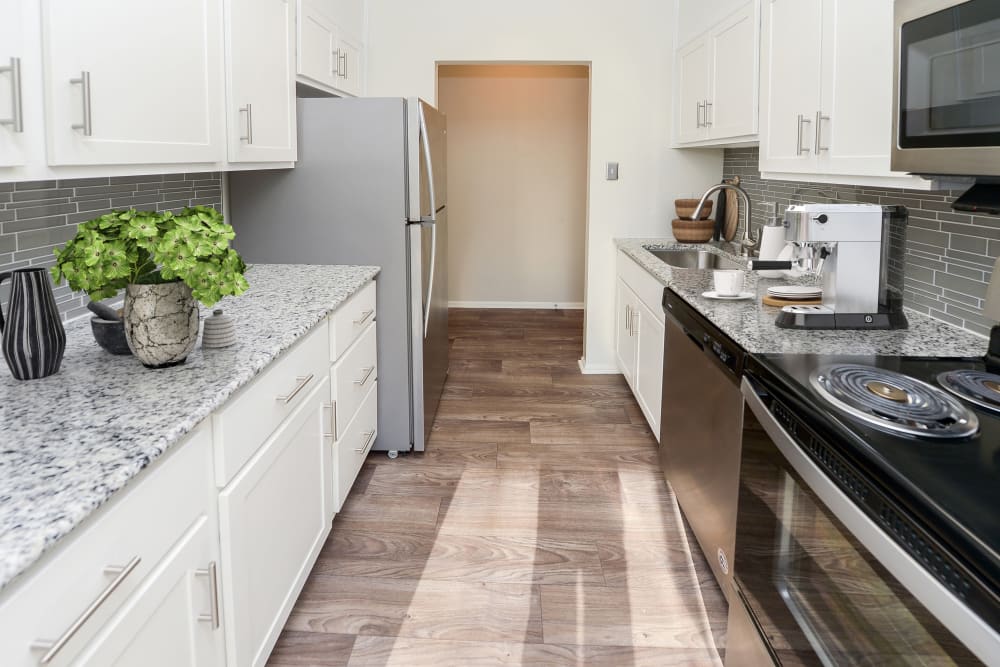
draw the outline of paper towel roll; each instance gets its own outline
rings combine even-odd
[[[761,234],[759,258],[763,260],[777,259],[785,246],[785,228],[782,226],[764,226],[761,230]],[[759,276],[767,278],[775,278],[784,276],[783,271],[757,271]]]

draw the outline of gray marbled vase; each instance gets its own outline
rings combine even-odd
[[[126,287],[123,315],[126,340],[134,355],[146,366],[152,368],[163,368],[183,363],[196,345],[199,329],[199,309],[189,287],[180,281],[162,284],[131,284]]]

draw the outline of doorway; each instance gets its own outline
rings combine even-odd
[[[589,119],[590,72],[587,65],[463,64],[438,66],[438,107],[448,116],[448,198],[451,220],[449,235],[449,295],[452,307],[502,308],[582,308],[584,299]]]

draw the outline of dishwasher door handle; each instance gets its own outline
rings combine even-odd
[[[684,332],[689,339],[701,350],[704,351],[704,344],[693,334],[685,329],[684,328]]]

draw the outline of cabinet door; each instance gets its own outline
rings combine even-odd
[[[757,0],[753,0],[745,5],[741,10],[713,29],[710,35],[712,73],[711,80],[712,90],[709,96],[709,107],[706,113],[710,138],[727,138],[755,134],[757,130],[757,108],[759,47],[758,43],[759,25],[759,7]]]
[[[149,575],[115,617],[110,620],[81,655],[80,664],[115,666],[174,667],[181,665],[196,667],[209,667],[224,664],[223,627],[215,621],[219,618],[218,581],[209,574],[215,566],[215,536],[208,518],[203,516],[184,535]]]
[[[335,68],[336,30],[334,24],[316,6],[309,2],[303,2],[300,6],[298,24],[299,28],[298,49],[298,75],[325,86],[335,86],[337,82],[334,73]]]
[[[824,53],[822,111],[814,122],[820,122],[820,131],[815,134],[814,151],[818,152],[823,173],[866,175],[890,175],[890,165],[892,94],[892,52],[893,0],[824,0]]]
[[[340,91],[352,96],[360,96],[363,91],[363,72],[360,45],[341,37],[338,41],[338,48],[337,53],[340,57],[337,73],[339,77],[333,86]]]
[[[296,159],[295,84],[295,0],[227,0],[229,93],[228,113],[229,159],[233,162],[251,162],[292,161]]]
[[[133,0],[129,2],[79,2],[75,0],[43,0],[42,23],[48,162],[53,165],[215,162],[224,158],[220,119],[222,99],[221,38],[221,14],[217,3],[210,0]]]
[[[637,352],[637,340],[633,334],[635,322],[638,316],[637,308],[638,300],[625,282],[619,277],[617,281],[616,308],[616,333],[615,337],[616,353],[619,367],[630,387],[634,387]]]
[[[330,6],[331,16],[343,32],[343,36],[350,41],[360,43],[364,36],[364,0],[325,0]]]
[[[704,139],[707,133],[705,122],[705,104],[708,100],[709,82],[709,51],[707,39],[699,38],[677,51],[677,94],[678,100],[676,134],[677,142],[686,142]]]
[[[329,400],[329,378],[324,378],[302,405],[262,447],[220,495],[220,513],[224,606],[227,623],[227,651],[229,664],[238,667],[257,666],[265,663],[330,528],[324,505],[325,485],[333,483],[324,464],[330,460],[324,453],[324,402]]]
[[[23,75],[26,64],[29,70],[39,71],[37,64],[32,69],[28,54],[24,52],[22,0],[0,0],[0,167],[23,165],[25,161],[25,152],[24,125],[27,120],[24,115],[23,97],[25,90]]]
[[[813,125],[820,102],[821,53],[823,14],[823,0],[766,0],[763,19],[762,42],[760,167],[762,171],[801,172],[816,172],[816,161],[813,151]]]
[[[640,302],[638,309],[639,315],[637,319],[636,334],[638,340],[636,366],[635,394],[638,402],[656,438],[660,440],[660,420],[663,372],[664,326],[645,304]]]

